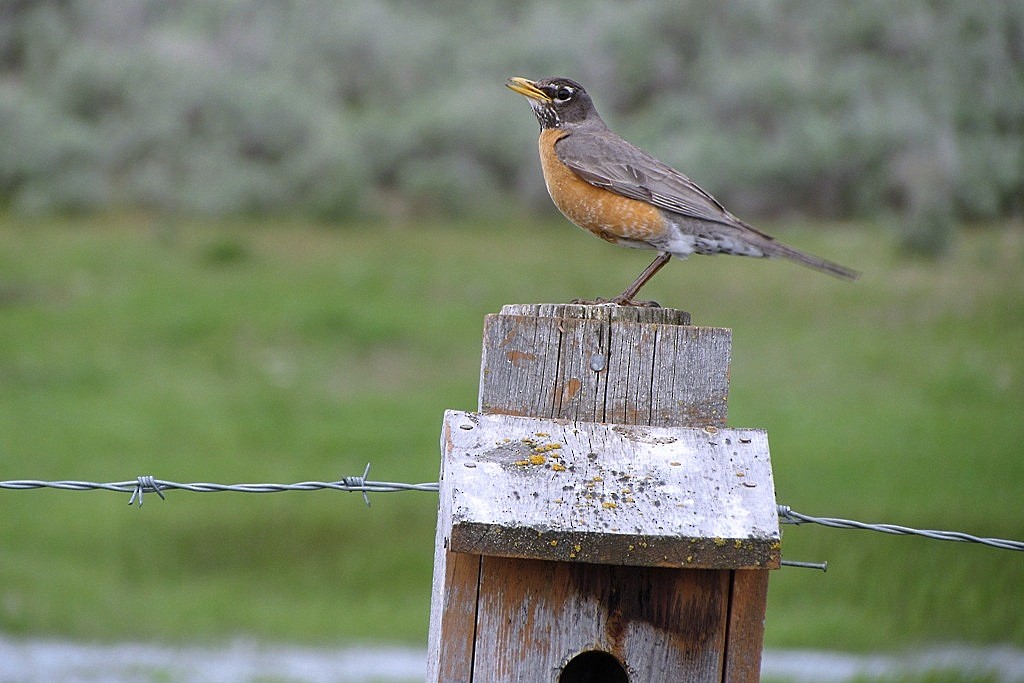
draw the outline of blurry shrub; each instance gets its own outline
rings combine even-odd
[[[899,173],[904,179],[905,199],[904,219],[899,232],[899,245],[904,252],[918,256],[937,257],[946,252],[953,240],[956,222],[953,211],[953,200],[955,179],[952,171],[955,166],[950,133],[944,134],[941,130],[936,132],[936,140],[919,141],[919,145],[906,151],[901,157],[901,167]]]
[[[87,127],[65,116],[49,101],[13,83],[0,84],[0,202],[18,211],[30,212],[89,209],[103,204],[109,199],[103,175],[95,172],[92,167],[101,151]]]
[[[908,225],[936,222],[912,217],[942,213],[947,223],[1022,214],[1024,202],[1024,4],[1004,0],[985,3],[785,0],[766,2],[522,2],[450,0],[434,5],[398,0],[214,3],[193,0],[135,0],[131,3],[43,0],[0,5],[0,203],[19,211],[85,210],[120,205],[190,213],[300,212],[335,221],[366,213],[474,213],[507,200],[549,210],[539,178],[526,105],[500,86],[507,75],[568,75],[586,83],[612,126],[689,174],[748,218],[797,213],[823,217],[869,216],[904,210]],[[921,161],[940,136],[952,152],[937,175]]]
[[[232,236],[224,236],[204,246],[201,253],[201,259],[204,263],[215,266],[224,266],[244,262],[251,256],[249,248],[242,240]]]

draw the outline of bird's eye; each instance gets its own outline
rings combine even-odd
[[[563,86],[558,89],[555,94],[555,99],[559,101],[565,101],[569,100],[573,96],[574,92],[571,88]]]

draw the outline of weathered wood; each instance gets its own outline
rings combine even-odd
[[[572,657],[592,649],[608,653],[625,666],[631,680],[708,680],[753,683],[758,680],[768,570],[730,567],[775,567],[780,557],[766,436],[759,430],[725,430],[731,347],[730,330],[689,326],[689,314],[671,309],[572,305],[512,305],[485,320],[478,414],[448,413],[442,443],[443,465],[430,637],[429,681],[555,681]],[[558,420],[534,420],[524,433],[514,415]]]
[[[428,638],[427,681],[438,683],[461,683],[472,681],[479,589],[479,578],[482,559],[480,555],[454,552],[449,548],[450,526],[443,521],[451,518],[453,502],[453,489],[448,484],[450,467],[446,458],[442,458],[439,479],[438,525],[436,530],[430,616]],[[442,447],[449,437],[442,432]]]
[[[593,319],[609,322],[614,321],[669,325],[690,325],[691,319],[689,312],[669,308],[621,306],[615,304],[595,305],[571,304],[505,304],[499,314],[549,318]]]
[[[645,566],[725,568],[778,567],[780,537],[766,435],[762,430],[671,428],[601,424],[446,411],[442,441],[451,550],[484,555]]]
[[[484,557],[480,585],[480,607],[473,681],[500,683],[516,681],[558,681],[558,672],[575,655],[588,650],[601,650],[613,655],[625,666],[631,681],[721,681],[729,599],[728,572],[705,570],[684,571],[647,567],[638,568]]]
[[[458,683],[471,680],[475,642],[478,593],[478,583],[482,558],[478,555],[452,552],[442,542],[435,547],[435,555],[429,632],[428,637],[428,681],[442,681],[448,683]]]
[[[764,626],[769,575],[766,569],[738,570],[732,572],[728,636],[724,660],[726,668],[724,683],[756,683],[760,677],[760,668],[764,634]]]
[[[671,309],[605,306],[557,305],[505,306],[501,314],[486,317],[479,399],[479,412],[563,418],[582,421],[663,426],[724,426],[727,416],[731,331],[725,328],[688,327],[689,314]]]

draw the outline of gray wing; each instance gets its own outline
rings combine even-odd
[[[557,141],[555,151],[559,159],[585,180],[593,185],[605,188],[624,196],[650,203],[660,208],[687,217],[737,227],[754,230],[731,214],[715,199],[687,177],[609,131],[596,134],[585,131],[575,131]]]
[[[661,209],[691,219],[725,226],[734,239],[739,239],[760,249],[764,255],[789,258],[809,267],[849,279],[856,279],[859,275],[856,271],[786,245],[735,217],[710,195],[689,178],[604,128],[598,131],[576,130],[555,142],[555,152],[563,163],[590,184],[608,189],[622,196],[647,202]]]

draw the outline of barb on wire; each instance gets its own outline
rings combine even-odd
[[[362,495],[364,501],[367,507],[370,507],[370,500],[367,491],[364,489],[370,468],[370,463],[367,463],[362,476],[349,476],[343,477],[341,481],[345,484],[354,488],[363,488]]]
[[[164,490],[182,490],[200,493],[214,492],[271,493],[293,491],[333,490],[363,493],[365,504],[370,505],[368,493],[381,493],[403,491],[438,492],[438,484],[434,482],[414,484],[368,480],[369,464],[361,475],[346,476],[335,482],[307,481],[288,484],[265,483],[221,484],[205,482],[181,483],[159,479],[152,476],[139,476],[134,481],[111,482],[103,483],[72,480],[51,481],[35,480],[14,480],[0,481],[0,489],[23,490],[44,488],[75,491],[106,490],[131,494],[129,505],[137,503],[141,508],[144,493],[154,492],[165,500]]]
[[[782,523],[794,524],[811,523],[839,529],[860,529],[898,535],[914,535],[937,540],[976,543],[1006,550],[1024,551],[1024,541],[1020,541],[976,536],[962,532],[934,530],[923,530],[892,524],[874,524],[837,518],[815,517],[794,511],[789,506],[778,505],[778,515]]]
[[[140,508],[143,506],[143,494],[147,491],[155,491],[162,500],[167,499],[162,492],[160,486],[152,476],[138,476],[137,483],[127,505],[132,506],[137,501]]]

